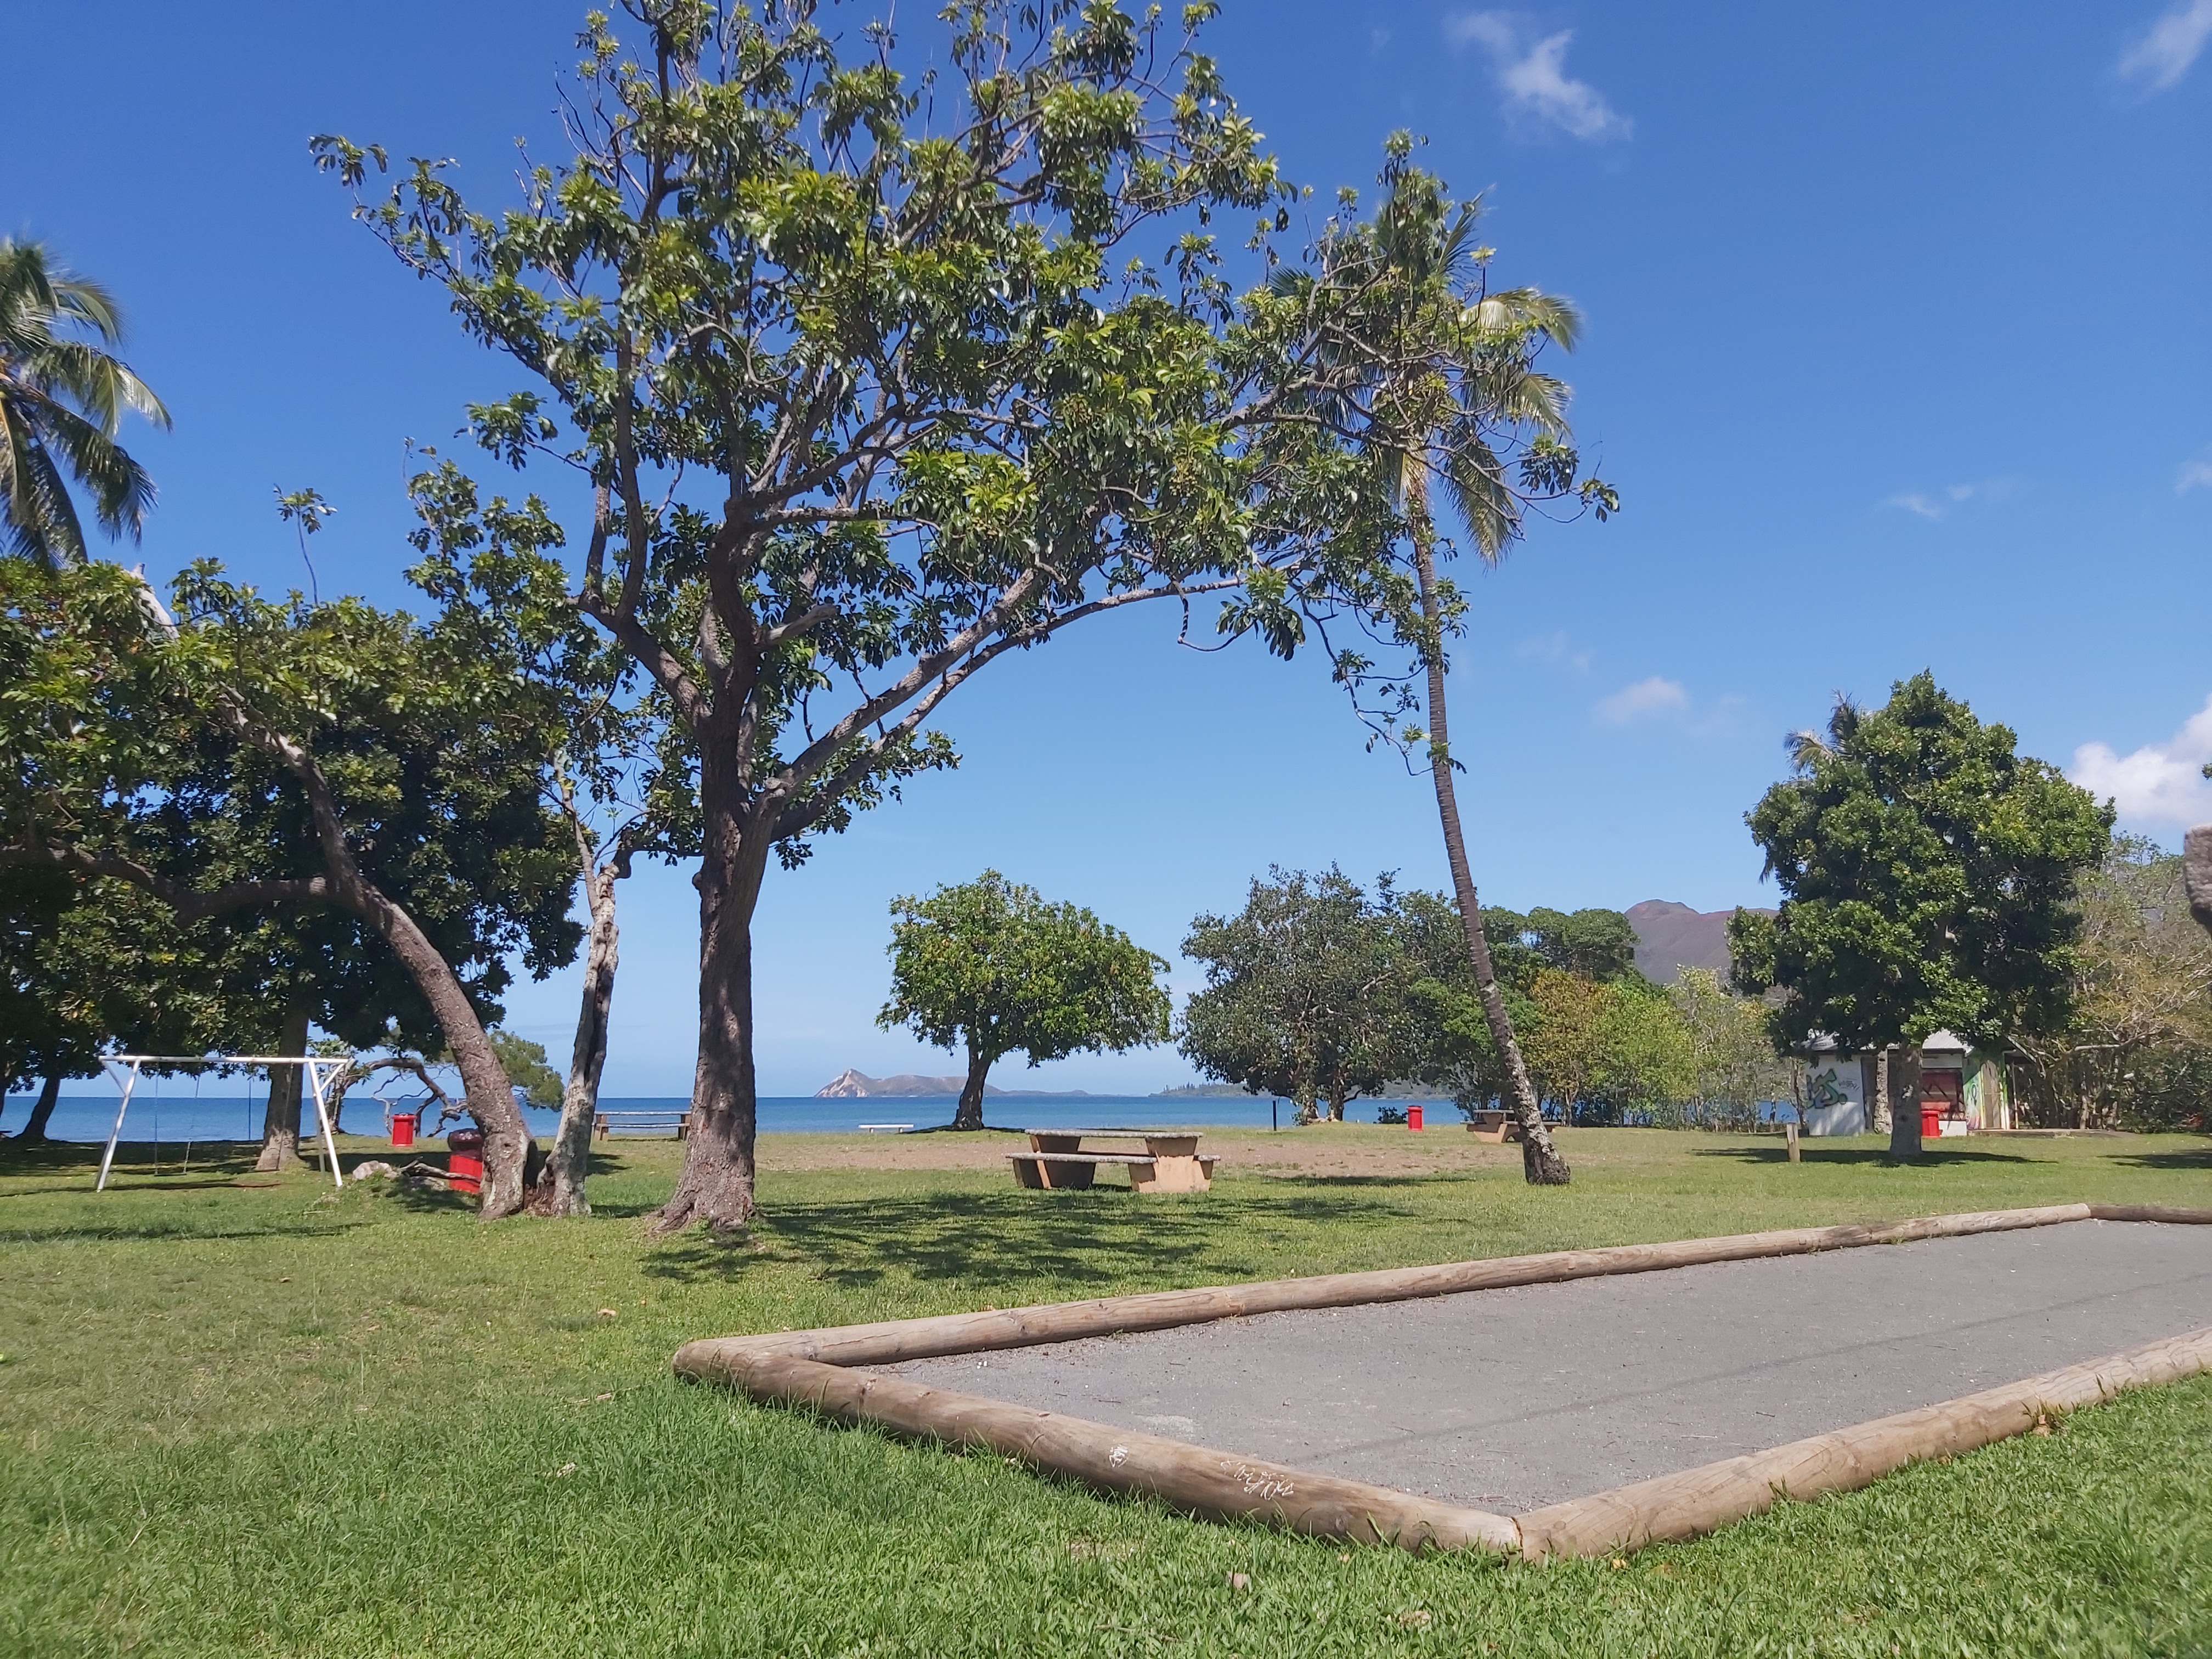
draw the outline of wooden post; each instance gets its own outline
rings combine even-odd
[[[1784,1125],[1787,1157],[1789,1163],[1796,1164],[1801,1162],[1798,1125],[1794,1122],[1789,1122]]]

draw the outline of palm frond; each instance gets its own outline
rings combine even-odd
[[[155,486],[145,469],[96,424],[56,405],[44,428],[45,447],[58,453],[79,483],[91,494],[100,526],[112,538],[129,534],[135,542],[142,536],[144,517],[155,500]]]
[[[34,441],[15,457],[14,486],[8,500],[9,551],[53,568],[66,563],[82,562],[86,556],[84,538],[75,505],[58,468],[45,447]]]

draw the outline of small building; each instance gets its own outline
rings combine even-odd
[[[1939,1030],[1921,1044],[1918,1103],[1923,1112],[1936,1110],[1940,1133],[1947,1136],[2013,1127],[2013,1103],[2001,1054],[1976,1048],[1951,1031]],[[1869,1133],[1882,1126],[1874,1108],[1879,1058],[1873,1050],[1852,1052],[1842,1048],[1834,1039],[1821,1036],[1802,1046],[1807,1068],[1803,1115],[1807,1135],[1828,1136]]]

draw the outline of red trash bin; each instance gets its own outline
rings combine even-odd
[[[480,1193],[484,1165],[481,1158],[484,1136],[477,1129],[462,1129],[450,1133],[446,1137],[449,1151],[449,1182],[453,1190],[472,1194]]]
[[[1941,1105],[1923,1105],[1921,1110],[1921,1133],[1923,1139],[1940,1138],[1942,1133],[1942,1110]]]
[[[420,1115],[415,1112],[395,1112],[391,1118],[390,1144],[395,1149],[402,1150],[412,1148]]]
[[[1424,1127],[1424,1107],[1419,1103],[1409,1103],[1407,1108],[1407,1126],[1410,1131],[1421,1131]]]

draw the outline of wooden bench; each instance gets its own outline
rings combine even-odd
[[[1522,1137],[1520,1125],[1502,1109],[1480,1109],[1470,1115],[1465,1125],[1468,1131],[1481,1139],[1495,1144],[1520,1140]]]
[[[1207,1191],[1217,1158],[1198,1153],[1199,1134],[1190,1131],[1089,1130],[1029,1130],[1030,1151],[1007,1153],[1018,1184],[1024,1188],[1079,1190],[1091,1188],[1099,1164],[1119,1164],[1127,1166],[1133,1192]],[[1085,1139],[1144,1142],[1143,1152],[1085,1149]]]
[[[657,1127],[672,1127],[676,1138],[680,1140],[688,1138],[690,1111],[617,1110],[595,1113],[593,1122],[593,1133],[596,1139],[605,1141],[612,1133],[648,1133]],[[644,1122],[637,1127],[630,1127],[641,1120]]]

